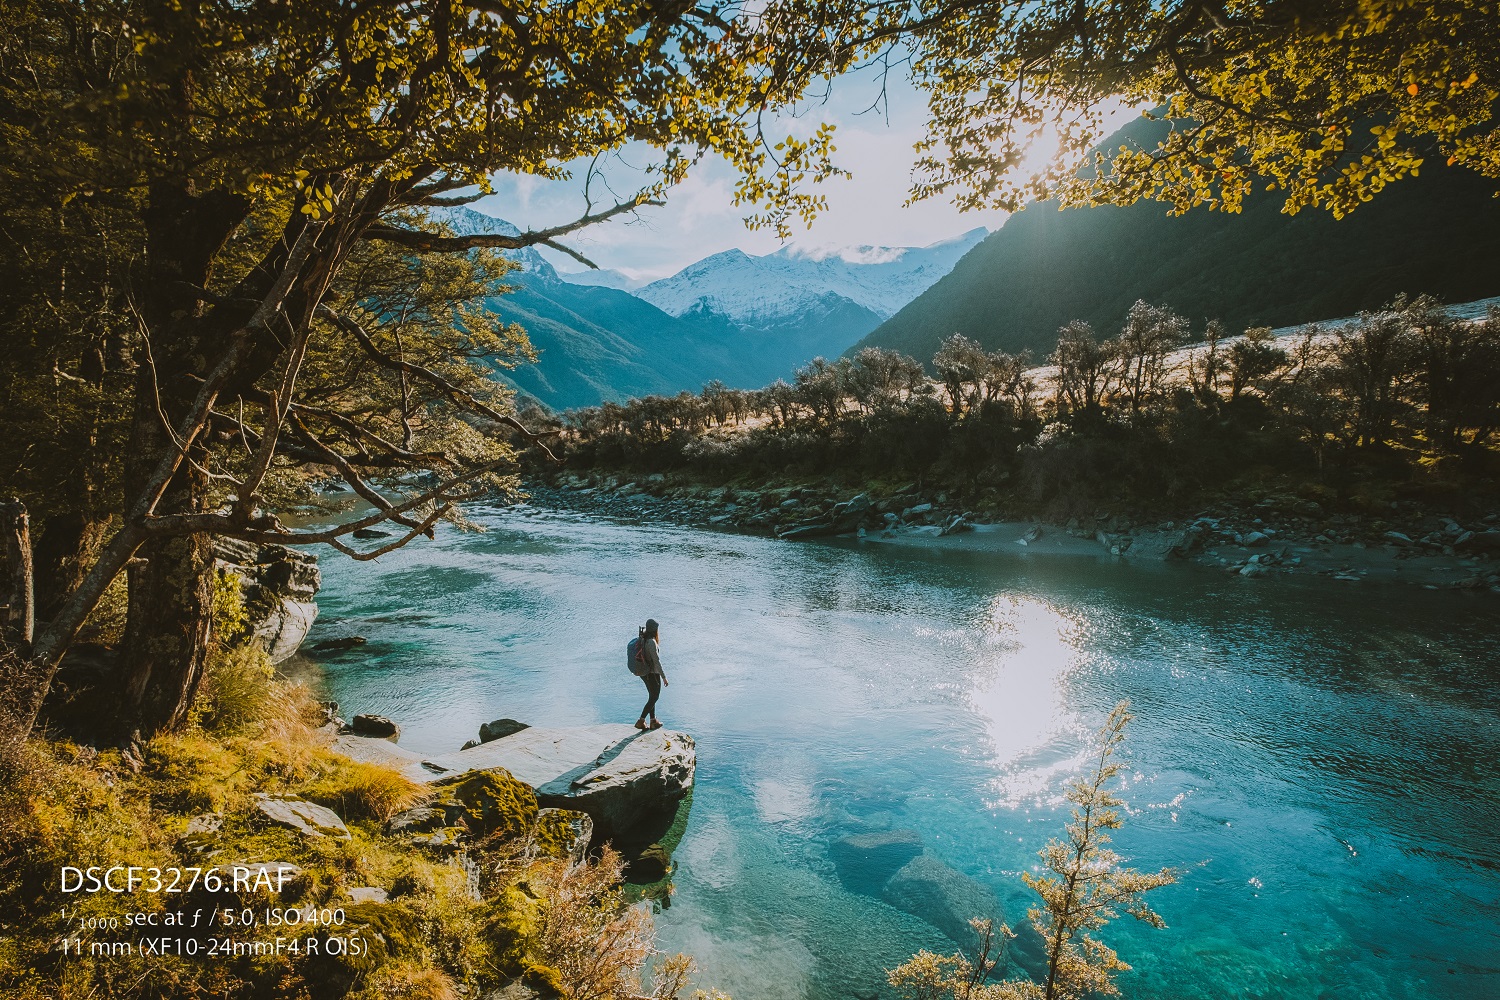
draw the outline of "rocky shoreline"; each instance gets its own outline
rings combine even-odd
[[[1500,594],[1500,511],[1460,517],[1399,500],[1378,513],[1329,510],[1315,500],[1289,498],[1213,506],[1178,519],[1146,521],[1108,510],[1061,524],[1009,518],[995,506],[971,510],[941,491],[925,492],[913,486],[855,491],[802,484],[750,489],[673,480],[663,474],[642,475],[563,475],[528,485],[532,506],[628,520],[764,535],[792,541],[839,536],[859,537],[866,542],[995,550],[1145,561],[1177,560],[1249,579],[1290,574],[1319,576],[1344,584],[1383,580],[1438,589]]]

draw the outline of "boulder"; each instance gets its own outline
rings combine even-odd
[[[385,832],[391,836],[425,834],[456,823],[459,816],[450,816],[451,809],[431,806],[422,806],[406,810],[391,817],[385,824]]]
[[[479,729],[479,744],[487,743],[513,734],[529,728],[528,724],[507,718],[501,718],[481,725]]]
[[[347,841],[351,836],[350,831],[338,815],[326,807],[292,796],[263,793],[256,793],[254,797],[256,811],[264,820],[290,828],[307,837],[314,838],[329,837]]]
[[[573,864],[580,864],[584,859],[594,835],[594,822],[588,814],[575,810],[552,808],[544,808],[539,810],[535,826],[533,853],[568,860]]]
[[[246,631],[265,648],[273,662],[281,662],[297,652],[313,624],[318,610],[313,600],[322,583],[316,556],[275,544],[258,545],[236,539],[222,538],[215,539],[214,550],[216,570],[238,577],[247,617]]]
[[[469,772],[501,768],[536,790],[539,805],[585,812],[594,822],[594,843],[611,840],[617,843],[655,839],[653,828],[672,821],[679,803],[693,786],[696,746],[688,734],[666,729],[641,731],[623,723],[576,727],[532,727],[467,750],[427,758],[383,740],[341,734],[332,749],[354,759],[390,767],[421,783],[444,783]]]
[[[353,887],[348,890],[351,901],[356,904],[363,903],[384,903],[388,901],[388,892],[384,888],[364,886],[366,887]]]
[[[834,842],[830,848],[830,856],[841,880],[851,890],[869,895],[878,895],[885,883],[898,871],[922,852],[922,843],[919,833],[909,829],[895,829],[850,835]]]
[[[315,651],[342,651],[366,644],[366,638],[361,636],[350,636],[341,638],[321,641],[313,645],[311,649]]]
[[[395,742],[399,742],[400,728],[394,721],[385,716],[373,714],[357,714],[351,721],[351,728],[354,734],[362,736],[385,739]]]
[[[975,918],[992,919],[997,930],[1003,919],[1001,904],[989,889],[935,857],[924,853],[911,859],[887,881],[881,892],[881,898],[892,906],[928,922],[971,952],[978,943],[978,936],[968,921]]]

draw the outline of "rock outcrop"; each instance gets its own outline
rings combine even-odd
[[[424,757],[384,740],[345,735],[337,737],[333,748],[351,758],[391,766],[416,781],[443,785],[466,773],[501,769],[533,788],[539,806],[585,813],[593,820],[592,841],[623,843],[655,840],[655,827],[671,821],[676,808],[693,784],[696,759],[695,741],[687,734],[670,730],[640,731],[622,723],[566,728],[532,727],[466,750]]]
[[[296,797],[266,793],[257,793],[254,797],[256,810],[263,820],[292,829],[306,837],[316,839],[327,837],[340,840],[348,840],[352,835],[341,818],[329,808]]]
[[[322,583],[316,556],[280,545],[257,545],[236,539],[220,538],[215,541],[216,570],[239,577],[248,620],[247,627],[250,634],[264,646],[273,662],[281,662],[297,652],[312,626],[318,611],[314,598]]]

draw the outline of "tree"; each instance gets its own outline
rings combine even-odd
[[[1060,195],[1066,203],[1129,203],[1144,197],[1168,201],[1180,212],[1201,205],[1237,212],[1254,187],[1283,191],[1285,212],[1318,206],[1340,217],[1436,157],[1499,178],[1500,27],[1488,0],[1344,0],[1315,4],[1284,0],[1184,3],[1132,0],[1086,3],[1069,0],[863,4],[851,0],[841,6],[863,24],[861,37],[883,39],[910,60],[914,81],[928,93],[930,122],[912,194],[917,198],[947,193],[963,207],[992,206],[1014,211],[1035,199]],[[1106,127],[1105,108],[1116,102],[1156,109],[1152,115],[1169,123],[1153,141],[1094,153]],[[1033,178],[1020,169],[1034,140],[1049,133],[1059,140],[1058,154]]]
[[[1066,401],[1069,410],[1074,414],[1089,417],[1097,416],[1101,411],[1101,404],[1118,376],[1117,353],[1114,343],[1100,344],[1089,322],[1074,320],[1060,329],[1056,348],[1047,361],[1056,368],[1053,377],[1059,398]]]
[[[1417,339],[1403,312],[1404,302],[1399,302],[1394,308],[1377,313],[1362,313],[1357,322],[1333,329],[1328,374],[1334,389],[1348,404],[1347,435],[1355,447],[1384,446],[1391,440],[1398,420],[1411,404],[1409,399],[1419,346]]]
[[[949,397],[949,407],[954,420],[959,420],[977,409],[984,395],[984,388],[989,376],[990,359],[981,344],[956,332],[943,342],[933,359],[933,366]]]
[[[1429,446],[1450,452],[1485,444],[1500,426],[1500,310],[1492,307],[1484,320],[1476,322],[1455,319],[1430,298],[1416,299],[1405,312],[1418,340],[1419,364],[1416,376],[1418,394],[1426,409],[1425,433]]]
[[[1116,344],[1123,367],[1121,385],[1130,402],[1132,416],[1138,416],[1143,403],[1159,392],[1165,372],[1167,355],[1186,340],[1187,322],[1166,306],[1153,306],[1139,299],[1129,311]]]
[[[1276,338],[1269,327],[1256,327],[1246,330],[1242,338],[1230,345],[1228,363],[1230,374],[1230,400],[1238,399],[1243,391],[1284,369],[1290,361],[1286,351],[1278,346]]]
[[[384,343],[338,294],[347,267],[372,243],[412,256],[546,245],[568,252],[559,237],[657,200],[702,154],[717,153],[741,170],[740,201],[765,208],[750,221],[785,232],[793,216],[811,217],[822,203],[803,183],[832,175],[830,131],[772,144],[758,125],[825,73],[836,72],[868,48],[788,44],[824,22],[792,7],[750,18],[688,3],[585,5],[544,0],[449,0],[416,6],[267,0],[179,5],[143,0],[4,0],[0,84],[7,133],[0,173],[25,181],[5,196],[6,223],[13,233],[21,213],[99,202],[121,216],[113,232],[136,234],[121,294],[131,319],[117,529],[35,639],[28,682],[6,693],[18,730],[28,731],[57,663],[101,593],[128,564],[130,614],[125,647],[124,711],[145,734],[180,723],[202,671],[208,638],[211,537],[341,546],[365,559],[387,547],[354,551],[344,540],[357,528],[390,519],[403,529],[394,546],[426,533],[461,500],[501,486],[514,461],[510,439],[537,440],[509,412],[401,355],[400,317],[365,311],[395,329]],[[310,399],[304,375],[332,338],[342,338],[387,372],[398,396],[419,382],[493,444],[443,455],[438,485],[392,502],[365,480],[372,468],[391,478],[439,460],[346,426],[351,415]],[[589,205],[576,221],[516,236],[455,236],[401,214],[404,210],[462,202],[499,170],[563,177],[569,161],[609,154],[629,143],[659,151],[646,187],[612,206]],[[287,531],[268,509],[266,490],[293,449],[316,455],[374,506],[373,513],[321,531]],[[219,426],[238,436],[246,461],[227,467],[215,449]],[[85,271],[75,302],[107,300],[100,276]],[[235,498],[225,509],[211,503],[217,483]]]
[[[1115,952],[1091,934],[1123,912],[1160,929],[1165,921],[1142,900],[1145,893],[1177,881],[1171,868],[1148,874],[1124,867],[1122,858],[1108,847],[1111,831],[1120,828],[1123,800],[1108,787],[1122,768],[1117,759],[1131,715],[1127,701],[1117,704],[1096,737],[1096,751],[1089,774],[1071,784],[1066,797],[1073,804],[1072,819],[1066,828],[1066,840],[1052,839],[1040,853],[1047,874],[1022,873],[1023,881],[1041,896],[1042,906],[1029,909],[1027,917],[1046,943],[1047,967],[1040,981],[1015,980],[991,984],[984,982],[995,964],[990,929],[986,921],[974,921],[982,941],[973,961],[959,954],[944,959],[924,951],[888,974],[891,984],[911,1000],[936,1000],[950,996],[955,1000],[1084,1000],[1089,997],[1120,995],[1113,976],[1130,968]],[[1009,929],[1001,927],[1001,936],[1010,936]]]

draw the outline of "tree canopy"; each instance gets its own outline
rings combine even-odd
[[[1496,103],[1500,96],[1500,9],[1485,0],[1338,0],[1313,4],[1302,0],[1124,0],[917,0],[904,4],[861,4],[871,37],[887,37],[891,56],[909,55],[913,79],[929,96],[931,119],[913,189],[914,198],[948,195],[964,206],[1018,209],[1030,201],[1060,195],[1068,204],[1129,203],[1145,197],[1169,202],[1180,212],[1201,204],[1236,212],[1251,190],[1268,187],[1283,193],[1285,212],[1316,206],[1342,216],[1434,158],[1500,179]],[[1142,106],[1175,126],[1159,143],[1096,151],[1110,106],[1119,102]],[[1049,130],[1061,140],[1058,156],[1034,179],[1018,171],[1032,139]]]

